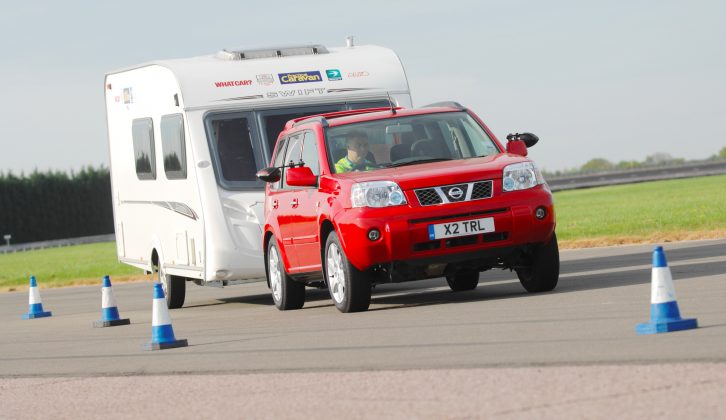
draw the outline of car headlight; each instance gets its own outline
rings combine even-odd
[[[407,203],[406,199],[401,189],[395,182],[389,181],[375,181],[373,182],[366,182],[354,184],[351,191],[351,201],[353,207],[382,207],[402,205]]]
[[[503,189],[505,192],[528,189],[544,183],[545,182],[539,170],[533,162],[520,162],[522,163],[513,164],[506,166],[503,170]]]

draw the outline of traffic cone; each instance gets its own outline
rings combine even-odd
[[[42,301],[40,295],[35,275],[30,277],[29,300],[29,312],[22,315],[22,319],[31,319],[35,318],[48,317],[52,316],[52,314],[49,310],[48,312],[43,311]]]
[[[639,334],[650,334],[692,329],[697,327],[697,319],[682,319],[679,310],[675,295],[675,291],[670,270],[667,264],[666,258],[662,247],[658,246],[653,251],[651,295],[651,317],[650,322],[638,324],[635,331]]]
[[[187,339],[176,340],[171,323],[171,319],[169,313],[163,289],[161,283],[154,283],[154,290],[152,320],[152,340],[144,345],[144,350],[161,350],[170,348],[183,347],[188,346]]]
[[[103,277],[102,290],[102,319],[100,320],[94,321],[93,326],[98,328],[125,325],[130,324],[130,320],[120,318],[115,297],[114,298],[111,282],[109,276],[107,275]]]

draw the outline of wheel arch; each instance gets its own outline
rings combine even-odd
[[[263,258],[265,273],[265,277],[268,288],[270,288],[269,274],[268,253],[268,248],[270,240],[273,236],[272,232],[268,230],[265,233],[263,239]]]
[[[323,275],[323,281],[327,286],[327,274],[325,270],[326,265],[325,262],[325,248],[328,237],[330,233],[335,231],[335,228],[332,222],[328,219],[324,219],[321,223],[320,228],[320,244],[321,264]]]

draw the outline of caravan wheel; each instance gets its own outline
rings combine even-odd
[[[182,307],[185,299],[186,282],[184,277],[170,275],[165,273],[163,268],[163,264],[153,265],[155,276],[155,281],[160,282],[162,285],[166,299],[168,308],[173,309]]]

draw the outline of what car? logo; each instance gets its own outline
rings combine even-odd
[[[252,84],[252,80],[234,80],[230,81],[226,81],[214,82],[215,86],[218,87],[226,87],[245,86],[249,86]]]

